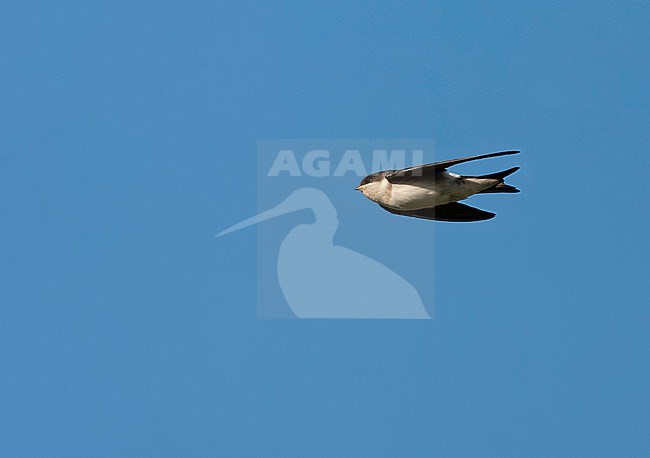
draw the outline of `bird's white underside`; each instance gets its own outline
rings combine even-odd
[[[435,182],[420,181],[417,186],[404,184],[392,184],[386,179],[364,185],[361,189],[366,197],[378,203],[400,210],[413,210],[441,205],[462,200],[470,196],[493,186],[500,181],[493,179],[466,177],[446,172],[438,176]]]

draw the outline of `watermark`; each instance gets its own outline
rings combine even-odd
[[[367,168],[360,150],[356,149],[347,149],[341,153],[337,150],[321,149],[313,149],[302,154],[298,153],[301,157],[300,162],[296,156],[296,151],[292,149],[283,149],[278,151],[273,162],[265,176],[270,177],[275,177],[285,174],[292,177],[298,177],[304,174],[311,177],[343,177],[350,174],[359,177],[364,177],[372,171],[402,169],[406,167],[407,151],[403,149],[387,150],[372,150],[370,156],[372,165],[371,170]],[[423,162],[424,149],[415,149],[410,152],[411,164],[419,164]],[[335,168],[332,164],[333,155],[335,159]]]
[[[433,140],[260,140],[258,144],[257,194],[258,198],[257,214],[224,230],[219,237],[254,225],[257,235],[257,314],[259,318],[430,319],[433,315],[432,294],[423,298],[420,286],[425,286],[428,292],[433,291],[433,225],[427,225],[424,233],[423,221],[409,222],[386,212],[354,189],[365,175],[383,170],[395,170],[433,161]],[[424,277],[427,285],[418,285]]]

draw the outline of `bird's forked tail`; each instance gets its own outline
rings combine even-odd
[[[514,167],[504,171],[498,172],[491,174],[473,177],[473,178],[490,179],[496,179],[500,181],[492,187],[482,191],[479,193],[516,193],[521,192],[516,187],[509,185],[504,182],[505,177],[506,177],[517,171],[521,167]]]

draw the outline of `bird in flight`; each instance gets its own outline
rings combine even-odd
[[[356,189],[390,213],[412,217],[449,222],[467,222],[488,220],[496,215],[458,202],[478,193],[518,193],[518,189],[504,182],[504,178],[517,171],[520,167],[514,167],[503,171],[481,176],[463,176],[448,171],[447,169],[457,164],[480,159],[517,154],[520,151],[505,151],[450,160],[417,166],[399,170],[391,170],[376,172],[365,177]]]

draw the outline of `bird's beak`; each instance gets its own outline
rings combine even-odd
[[[357,186],[355,189],[355,190],[360,191],[361,191],[361,186]]]

